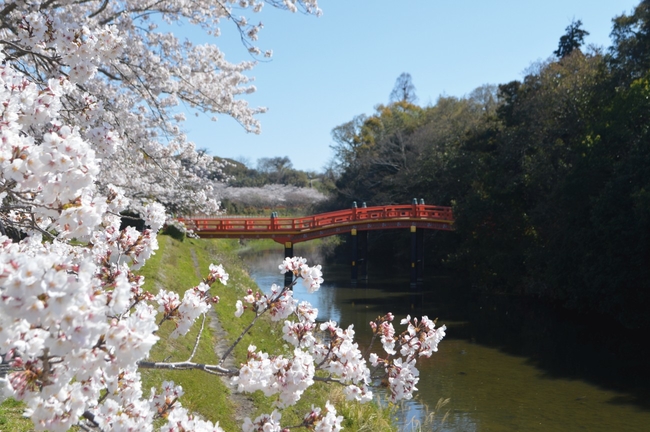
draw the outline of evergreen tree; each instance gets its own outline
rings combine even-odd
[[[566,28],[566,34],[561,37],[559,42],[558,49],[553,53],[559,58],[563,58],[565,57],[575,50],[580,48],[583,45],[585,36],[589,35],[589,32],[580,28],[582,25],[581,19],[573,22]]]

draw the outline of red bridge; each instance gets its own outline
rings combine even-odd
[[[417,204],[415,199],[413,204],[355,208],[298,218],[282,217],[235,217],[231,216],[211,218],[178,218],[202,238],[271,239],[284,245],[285,258],[293,256],[293,244],[327,236],[350,233],[351,255],[351,278],[354,285],[360,279],[367,279],[367,235],[370,230],[409,229],[411,234],[411,287],[415,287],[421,279],[423,270],[423,230],[437,230],[452,231],[454,220],[451,207],[447,207]],[[292,273],[285,273],[285,285],[292,283]]]
[[[416,204],[406,205],[378,206],[349,209],[303,217],[236,217],[230,216],[210,218],[178,218],[202,238],[242,238],[257,239],[268,238],[285,245],[289,242],[293,244],[327,236],[364,231],[392,229],[427,229],[452,231],[454,221],[451,207]]]

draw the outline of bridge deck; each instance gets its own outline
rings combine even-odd
[[[407,228],[413,226],[424,229],[445,230],[453,230],[454,219],[451,207],[414,204],[410,205],[379,206],[363,208],[355,208],[302,217],[273,217],[253,218],[228,216],[211,218],[178,218],[202,238],[270,238],[280,243],[290,242],[295,243],[322,237],[350,232],[354,229],[359,231]]]

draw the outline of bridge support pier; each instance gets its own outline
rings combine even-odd
[[[358,276],[361,281],[365,283],[368,281],[368,231],[358,231],[358,269],[359,273]]]
[[[367,268],[367,245],[368,231],[359,231],[354,228],[351,231],[351,284],[356,285],[358,281],[367,282],[368,277]]]
[[[424,230],[417,230],[417,226],[411,226],[410,230],[411,232],[411,255],[410,278],[410,287],[413,289],[417,287],[418,283],[422,283],[423,271],[424,238]]]
[[[293,243],[290,241],[286,241],[284,244],[284,254],[285,258],[291,258],[294,256],[293,253]],[[294,276],[292,272],[287,272],[283,275],[285,275],[284,283],[285,287],[290,286],[293,281],[293,276]]]
[[[416,259],[417,277],[417,283],[421,285],[423,283],[424,263],[424,235],[425,231],[422,229],[416,231],[417,253]]]
[[[354,227],[351,231],[351,284],[356,285],[358,278],[358,240],[357,231]]]

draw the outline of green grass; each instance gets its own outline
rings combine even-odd
[[[271,239],[257,239],[251,240],[243,239],[238,242],[238,251],[245,252],[255,252],[278,249],[279,250],[283,250],[284,246],[282,244],[278,243]]]
[[[391,432],[396,430],[393,421],[394,413],[397,409],[393,406],[385,407],[380,407],[379,402],[374,402],[362,404],[357,401],[347,401],[341,389],[334,389],[330,392],[331,402],[337,407],[337,413],[345,418],[342,424],[345,430],[351,430],[359,432]]]
[[[145,289],[155,292],[162,287],[182,293],[187,289],[198,284],[201,279],[196,269],[193,256],[196,258],[201,276],[207,275],[209,265],[213,260],[211,255],[212,249],[209,241],[186,239],[183,243],[166,236],[158,236],[160,248],[156,254],[144,267],[142,273],[145,277]],[[219,377],[199,371],[142,370],[143,388],[159,387],[163,380],[172,380],[183,387],[185,393],[181,400],[183,406],[209,420],[218,421],[224,430],[236,430],[240,427],[236,422],[233,414],[237,408],[229,397],[229,390]],[[183,361],[190,357],[200,326],[200,319],[187,335],[174,339],[168,337],[175,328],[173,322],[164,322],[157,335],[162,339],[151,350],[150,359],[154,361]],[[214,350],[216,338],[209,326],[209,314],[193,362],[213,364],[219,362]],[[213,291],[218,291],[222,286],[214,286]]]
[[[28,419],[22,416],[25,407],[24,404],[13,399],[6,399],[0,406],[0,432],[27,432],[32,430],[32,422]]]
[[[270,250],[276,250],[283,251],[284,246],[282,244],[278,243],[271,239],[256,239],[252,240],[242,239],[239,243],[238,252],[244,252],[251,253]],[[336,236],[332,236],[330,237],[322,238],[310,240],[307,242],[295,244],[294,247],[299,249],[307,244],[309,248],[320,248],[331,249],[342,241]]]

